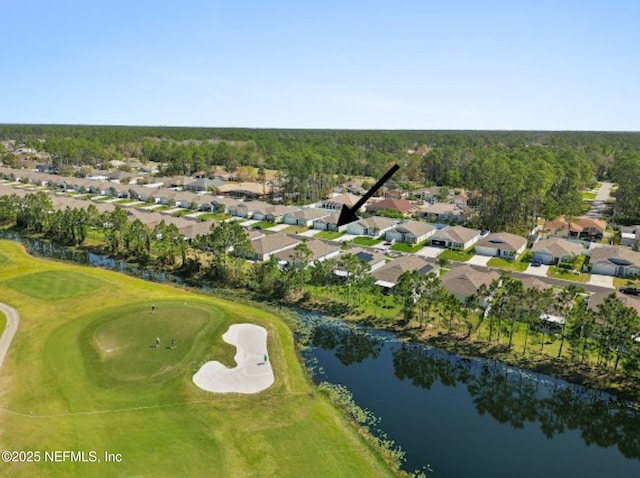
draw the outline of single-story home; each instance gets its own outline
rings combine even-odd
[[[372,272],[380,268],[386,264],[386,260],[385,255],[376,249],[357,246],[356,247],[352,247],[347,250],[342,252],[340,256],[347,254],[351,254],[360,260],[366,263],[370,266],[370,271]],[[345,276],[347,272],[336,269],[335,274],[341,276]]]
[[[271,185],[254,182],[242,182],[238,183],[229,183],[222,185],[217,188],[219,193],[223,195],[228,195],[237,197],[258,198],[264,198],[269,196],[272,191]]]
[[[635,277],[640,276],[640,253],[622,246],[615,246],[611,247],[601,247],[595,248],[591,251],[590,260],[592,273],[599,274],[623,277]]]
[[[437,230],[435,226],[424,222],[414,221],[406,221],[399,224],[392,229],[386,232],[385,237],[386,241],[392,241],[410,244],[419,244],[434,234]]]
[[[571,260],[572,258],[581,254],[584,246],[580,243],[567,240],[567,239],[555,237],[538,241],[532,248],[533,259],[548,265],[554,264],[558,264],[559,262]]]
[[[441,193],[441,188],[438,186],[431,186],[433,187],[422,188],[414,191],[414,195],[418,198],[430,204],[434,204],[439,202],[439,198]]]
[[[315,239],[311,239],[305,242],[311,252],[311,256],[309,259],[309,263],[311,264],[335,257],[339,255],[341,249],[340,245],[332,242]],[[295,258],[296,251],[294,247],[279,252],[274,255],[282,265],[292,262]]]
[[[376,284],[386,289],[392,289],[397,283],[401,275],[405,272],[410,272],[416,270],[422,275],[432,272],[437,273],[439,268],[436,264],[431,262],[420,256],[411,254],[403,256],[388,263],[378,269],[372,274],[376,280]]]
[[[339,217],[339,213],[333,213],[333,214],[313,220],[312,224],[314,229],[320,230],[335,231],[345,231],[348,225],[342,225],[338,230],[337,224]]]
[[[419,213],[421,217],[431,221],[447,223],[463,222],[465,217],[465,213],[463,209],[455,204],[447,203],[434,203],[436,204],[424,205],[419,208]]]
[[[271,205],[265,203],[264,207],[254,210],[253,215],[253,219],[259,220],[263,220],[276,223],[282,222],[283,218],[285,214],[289,214],[296,211],[297,209],[292,207],[281,205]]]
[[[300,240],[290,235],[282,233],[274,233],[272,234],[265,234],[251,241],[252,251],[248,256],[249,259],[257,260],[261,261],[268,260],[270,256],[294,247],[300,242]]]
[[[248,219],[253,217],[254,212],[263,210],[270,205],[260,201],[244,201],[242,202],[238,202],[235,206],[230,206],[228,210],[231,215]]]
[[[225,184],[225,182],[219,179],[214,179],[202,178],[185,185],[184,188],[191,191],[207,191],[214,190],[219,188]]]
[[[606,230],[606,223],[605,221],[588,218],[575,219],[570,221],[563,216],[561,216],[553,220],[546,222],[543,230],[553,236],[569,238],[574,238],[590,240],[597,240],[602,238]]]
[[[329,216],[331,214],[327,210],[323,210],[311,208],[304,208],[285,214],[282,221],[286,224],[311,227],[314,220]]]
[[[622,227],[621,231],[621,235],[620,244],[628,246],[633,247],[640,244],[640,225],[634,225],[632,226]]]
[[[501,276],[498,272],[484,268],[477,268],[467,264],[455,265],[446,273],[441,278],[441,284],[446,290],[455,296],[461,301],[465,301],[469,297],[477,292],[479,288],[483,285],[489,286],[494,280],[498,280]]]
[[[502,232],[500,233],[492,233],[477,242],[475,246],[475,252],[480,255],[505,258],[516,258],[526,249],[527,239],[511,233]]]
[[[389,230],[399,223],[397,220],[384,217],[374,216],[347,224],[346,233],[353,235],[364,235],[373,237],[377,237]]]
[[[408,215],[415,211],[417,207],[417,205],[404,199],[387,198],[383,200],[367,205],[367,212],[376,213],[376,212],[388,210],[397,212],[403,215]]]
[[[480,238],[481,231],[460,226],[452,226],[436,231],[431,236],[431,246],[455,249],[466,250],[474,245]]]
[[[337,195],[331,198],[322,201],[320,207],[322,208],[340,211],[344,205],[351,207],[356,204],[362,197],[348,193],[344,193],[346,194]]]
[[[210,201],[214,209],[218,208],[222,209],[222,212],[227,213],[233,208],[240,204],[240,201],[236,199],[225,197],[216,196]]]

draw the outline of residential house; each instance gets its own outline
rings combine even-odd
[[[480,255],[513,259],[519,256],[526,249],[527,239],[520,236],[504,232],[499,233],[492,233],[477,242],[475,246],[475,252]]]
[[[417,205],[404,199],[387,198],[383,200],[367,205],[367,212],[370,212],[374,214],[381,211],[393,211],[401,214],[407,216],[416,211]]]
[[[320,207],[322,208],[340,211],[344,205],[351,207],[355,205],[361,198],[361,197],[349,193],[345,193],[322,201]]]
[[[448,203],[437,203],[429,205],[424,205],[419,207],[419,214],[424,218],[428,220],[443,223],[460,223],[464,221],[465,217],[465,211],[460,207],[454,204]]]
[[[224,213],[229,213],[230,210],[235,208],[236,206],[240,204],[240,201],[236,199],[225,197],[215,196],[217,197],[212,198],[210,202],[214,208],[214,210],[219,210]]]
[[[386,232],[385,237],[386,241],[392,241],[410,244],[418,244],[427,239],[435,233],[437,229],[432,225],[424,222],[412,221],[406,221],[399,224],[392,229]]]
[[[446,273],[441,278],[442,287],[455,296],[462,302],[466,301],[469,297],[477,293],[478,289],[483,285],[488,286],[495,280],[499,280],[500,275],[497,271],[476,267],[466,264],[455,265]]]
[[[342,225],[338,228],[337,224],[339,217],[339,213],[333,213],[333,214],[313,220],[312,224],[314,229],[319,230],[334,231],[345,231],[348,225]]]
[[[530,289],[536,289],[540,291],[545,290],[553,286],[543,281],[539,278],[534,276],[527,276],[520,279],[522,283],[525,290]]]
[[[251,241],[252,250],[247,258],[260,261],[267,260],[271,257],[270,256],[294,247],[301,241],[293,236],[278,232],[279,233],[266,234]]]
[[[609,295],[614,294],[626,307],[630,307],[636,310],[640,315],[640,298],[635,297],[623,294],[617,291],[610,290],[605,292],[596,292],[591,295],[588,300],[588,306],[593,310],[598,310],[598,308],[606,299]]]
[[[437,265],[420,256],[410,254],[396,259],[386,264],[375,271],[372,274],[376,280],[376,284],[388,290],[394,287],[403,273],[417,270],[421,276],[432,272],[437,273],[439,269]]]
[[[623,277],[636,277],[640,276],[640,252],[636,252],[623,246],[614,246],[612,247],[600,247],[592,249],[590,257],[591,272],[595,274],[599,274]]]
[[[305,242],[311,253],[309,260],[310,264],[323,261],[332,258],[337,257],[340,253],[341,248],[339,244],[332,242],[315,239],[311,239]],[[295,260],[295,245],[294,248],[289,248],[274,254],[280,263],[282,265],[290,263]]]
[[[234,216],[245,218],[249,219],[253,217],[254,212],[262,210],[268,205],[266,203],[259,201],[242,201],[244,202],[239,202],[234,206],[229,207],[229,213]]]
[[[544,239],[539,241],[532,247],[531,251],[533,255],[533,259],[541,262],[546,265],[557,264],[564,261],[570,261],[574,258],[582,253],[584,248],[582,244],[578,242],[573,242],[563,238],[553,237],[554,238]]]
[[[552,236],[568,238],[574,238],[593,241],[601,239],[606,231],[606,222],[599,220],[588,218],[582,218],[569,221],[563,216],[559,217],[546,223],[543,230]]]
[[[272,205],[264,203],[265,206],[253,211],[253,219],[258,220],[262,220],[274,223],[278,223],[282,222],[285,214],[292,213],[298,209],[292,207],[281,205]]]
[[[386,260],[385,255],[376,249],[358,246],[354,247],[351,247],[339,255],[341,257],[347,254],[353,255],[358,259],[368,264],[371,272],[372,272],[380,268],[386,264]],[[341,276],[346,276],[346,272],[338,269],[334,274]]]
[[[304,209],[299,209],[293,212],[286,213],[283,217],[283,222],[286,224],[311,227],[314,220],[326,217],[331,214],[327,210],[323,210],[311,208],[302,208]]]
[[[272,190],[271,185],[264,183],[265,184],[254,182],[242,182],[238,183],[228,183],[218,187],[218,192],[223,195],[238,197],[242,197],[254,199],[259,199],[266,198],[271,194]]]
[[[364,235],[373,237],[377,237],[389,230],[398,224],[398,221],[390,218],[373,216],[362,220],[349,223],[346,228],[346,233],[353,235]]]
[[[441,201],[439,199],[441,192],[441,188],[437,186],[432,187],[424,188],[414,191],[414,195],[418,198],[425,202],[430,204],[434,204]]]
[[[620,244],[632,247],[638,247],[640,244],[640,225],[634,225],[632,226],[622,227],[621,231],[621,235]]]
[[[465,191],[461,191],[453,196],[451,199],[453,203],[454,204],[461,208],[462,208],[466,207],[469,199],[469,194]]]
[[[460,226],[452,226],[437,231],[431,235],[431,240],[430,244],[433,246],[454,249],[466,250],[473,246],[480,238],[481,231]]]
[[[202,178],[195,181],[189,183],[184,186],[185,189],[196,192],[201,191],[210,191],[215,190],[227,183],[219,179],[212,179]]]

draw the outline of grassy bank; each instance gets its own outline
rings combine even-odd
[[[390,476],[394,473],[353,424],[311,385],[296,354],[290,330],[280,318],[264,310],[221,299],[202,296],[168,286],[154,284],[108,271],[30,258],[16,243],[0,241],[0,252],[7,260],[0,264],[0,301],[17,308],[21,315],[21,325],[7,356],[0,377],[1,450],[73,450],[118,453],[123,457],[120,463],[58,463],[2,464],[5,476],[95,475],[106,476],[208,476]],[[268,348],[276,379],[273,386],[257,395],[211,394],[196,388],[191,381],[192,374],[207,360],[214,359],[232,366],[235,349],[221,341],[221,335],[235,322],[253,322],[268,329]],[[175,350],[164,347],[174,337],[178,345]],[[162,339],[162,348],[153,347],[156,335]]]

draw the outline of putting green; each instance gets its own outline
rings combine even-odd
[[[7,286],[24,294],[33,298],[45,300],[53,300],[71,298],[85,295],[98,290],[105,285],[104,281],[91,276],[75,272],[62,271],[49,271],[30,274],[13,279],[7,282]]]
[[[1,476],[393,476],[393,471],[346,418],[310,384],[296,353],[292,333],[281,319],[265,310],[136,279],[108,271],[29,258],[17,244],[0,240],[0,250],[10,261],[1,271],[0,301],[16,308],[21,314],[20,327],[0,371],[0,450],[55,450],[96,451],[101,458],[105,452],[121,454],[121,462],[108,463],[46,462],[0,464]],[[222,341],[222,336],[233,323],[254,323],[267,329],[269,357],[276,378],[272,387],[255,395],[207,393],[192,383],[193,374],[206,362],[214,359],[233,367],[236,348]],[[171,338],[176,338],[177,348],[168,350]],[[161,337],[161,348],[154,347],[157,336]],[[66,284],[62,290],[57,282],[61,280]]]

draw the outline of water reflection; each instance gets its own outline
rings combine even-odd
[[[326,380],[342,384],[352,391],[356,403],[371,410],[382,419],[381,426],[407,453],[407,470],[413,470],[429,463],[435,467],[435,476],[475,474],[491,469],[491,476],[509,476],[509,469],[531,459],[532,468],[520,476],[561,476],[568,473],[578,476],[597,476],[605,471],[610,476],[629,476],[629,470],[640,474],[640,413],[629,404],[618,402],[604,392],[570,384],[566,381],[481,359],[467,359],[419,344],[401,342],[388,333],[354,328],[335,321],[327,322],[316,314],[311,320],[315,328],[311,346],[304,357],[316,361],[324,375],[314,377],[316,381]],[[456,454],[473,456],[473,464],[462,464]],[[436,436],[451,436],[451,443],[444,446]],[[535,453],[545,453],[543,462]]]

